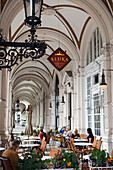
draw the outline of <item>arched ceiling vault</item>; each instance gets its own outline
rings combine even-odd
[[[84,66],[86,49],[88,41],[89,35],[93,29],[93,27],[99,27],[102,37],[104,43],[109,43],[113,38],[113,25],[111,12],[112,10],[112,0],[78,0],[44,0],[42,16],[42,24],[40,28],[36,28],[36,34],[38,35],[38,39],[46,41],[47,47],[46,54],[40,59],[36,61],[27,60],[23,60],[23,62],[13,68],[10,75],[11,81],[12,81],[14,97],[15,101],[19,98],[24,99],[29,102],[36,103],[36,99],[35,101],[34,97],[38,100],[44,91],[46,96],[49,90],[47,90],[52,88],[52,82],[56,73],[64,75],[65,71],[77,69],[79,64],[80,65]],[[24,25],[24,21],[23,2],[22,0],[9,0],[2,2],[2,12],[0,16],[0,28],[2,28],[6,38],[12,41],[24,41],[27,37],[29,33],[29,28]],[[52,53],[55,50],[60,46],[67,53],[72,60],[60,73],[51,65],[47,59]]]

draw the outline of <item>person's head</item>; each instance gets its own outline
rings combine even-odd
[[[40,129],[40,132],[43,132],[43,129]]]
[[[19,148],[20,141],[18,140],[13,140],[12,143],[11,143],[14,150],[17,150],[18,146]]]
[[[63,130],[66,131],[66,127],[64,125]]]
[[[70,127],[66,127],[66,131],[69,131],[70,129]]]
[[[92,134],[92,132],[91,128],[88,128],[87,131],[88,134]]]
[[[78,134],[78,130],[76,129],[75,128],[74,134]]]

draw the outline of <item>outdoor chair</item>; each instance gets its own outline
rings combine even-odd
[[[101,145],[102,141],[101,142],[102,136],[98,141],[96,148],[96,149],[100,150]]]
[[[70,144],[70,141],[66,140],[66,143],[68,147],[68,151],[72,151]]]
[[[96,136],[94,136],[94,138],[93,145],[88,148],[89,149],[84,149],[85,153],[88,154],[95,148],[96,148],[97,143]],[[90,141],[89,139],[90,143],[92,142]]]
[[[56,144],[56,139],[54,135],[52,134],[51,134],[50,147],[54,148]]]
[[[42,152],[43,155],[46,147],[46,141],[42,141],[40,148],[40,149]]]
[[[50,136],[47,136],[47,138],[46,143],[49,144],[50,138]]]
[[[58,150],[52,149],[51,148],[49,156],[54,157],[57,152],[58,154]]]
[[[60,136],[61,142],[64,146],[62,147],[66,148],[66,142],[63,136],[62,135]]]
[[[13,170],[12,165],[11,167],[10,160],[9,159],[4,157],[0,157],[0,159],[2,163],[3,170]]]
[[[70,138],[69,141],[72,142],[72,143],[75,148],[74,139],[73,138]]]
[[[80,138],[87,139],[87,135],[83,134],[82,135],[81,133]]]

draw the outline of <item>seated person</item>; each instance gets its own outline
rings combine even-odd
[[[72,138],[76,138],[76,139],[80,137],[80,136],[77,129],[76,128],[73,135],[72,133]]]
[[[43,137],[45,137],[45,142],[47,138],[47,136],[45,132],[43,132],[43,128],[42,130],[41,128],[39,136],[41,140],[40,141],[41,144],[42,142]]]
[[[40,143],[41,143],[44,135],[43,134],[43,129],[40,129],[40,134],[39,135],[40,139]]]
[[[66,127],[64,127],[66,126],[62,127],[62,132],[60,129],[60,132],[62,136],[66,136],[67,131],[66,133]],[[62,140],[61,143],[60,147],[64,146],[62,144]]]
[[[67,133],[66,128],[64,125],[63,130],[64,131],[62,135],[65,136],[66,136]]]
[[[88,144],[90,142],[89,140],[91,137],[91,143],[93,143],[94,139],[94,138],[91,128],[89,128],[87,129],[88,137],[87,135]]]
[[[71,137],[72,137],[72,132],[68,126],[66,129],[66,132],[67,130],[66,136]]]
[[[65,127],[62,127],[59,131],[62,135],[64,132],[63,128]]]
[[[15,166],[18,161],[19,157],[17,152],[18,146],[19,148],[20,141],[16,140],[13,140],[12,142],[12,146],[8,148],[8,149],[3,152],[2,156],[8,158],[10,161],[11,165],[13,169],[14,170],[15,170]]]

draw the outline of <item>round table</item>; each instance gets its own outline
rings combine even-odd
[[[0,151],[3,151],[7,149],[3,147],[0,147]]]
[[[30,148],[28,147],[33,147],[40,146],[40,144],[21,144],[23,145],[19,145],[19,147]]]

